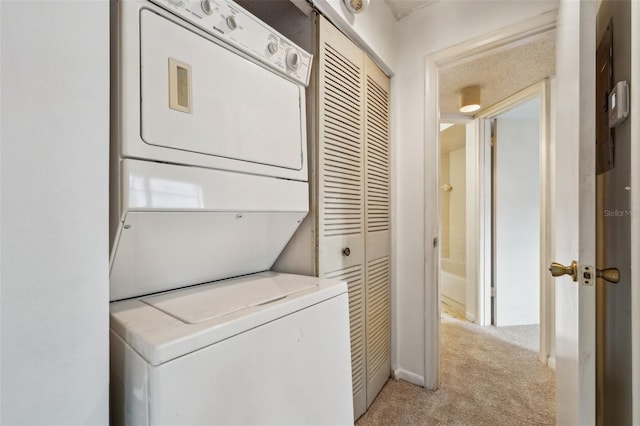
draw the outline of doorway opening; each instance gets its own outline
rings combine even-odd
[[[545,201],[546,170],[545,163],[548,128],[547,81],[544,80],[486,109],[473,119],[440,124],[439,188],[440,212],[440,293],[441,309],[444,315],[486,326],[499,327],[487,331],[517,345],[538,353],[541,362],[548,363],[552,323],[548,318],[551,313],[552,298],[548,297],[547,278],[543,271],[546,218]],[[478,171],[486,179],[477,180]]]
[[[499,31],[495,34],[438,52],[426,58],[426,78],[428,87],[437,87],[437,95],[427,99],[427,137],[438,142],[425,145],[426,167],[436,170],[435,176],[428,175],[425,197],[437,206],[436,218],[425,212],[425,226],[434,228],[433,233],[438,236],[425,250],[434,256],[428,256],[424,267],[433,271],[433,286],[426,284],[425,313],[427,319],[425,336],[430,345],[425,346],[425,388],[437,389],[439,385],[441,290],[440,230],[440,197],[443,191],[440,179],[440,136],[438,126],[440,122],[466,122],[466,140],[475,142],[467,143],[465,152],[466,172],[466,203],[467,217],[465,229],[467,242],[465,263],[466,269],[466,283],[476,283],[465,296],[464,305],[466,318],[482,326],[491,325],[491,264],[486,261],[491,261],[492,235],[491,160],[491,151],[483,150],[480,142],[490,131],[490,121],[486,115],[490,110],[496,115],[514,106],[513,101],[507,102],[510,96],[543,92],[545,107],[549,100],[546,96],[549,84],[546,78],[554,74],[555,68],[516,88],[507,84],[508,90],[488,103],[474,116],[459,114],[456,106],[454,111],[446,111],[442,106],[442,94],[447,87],[443,82],[459,69],[470,68],[453,87],[448,87],[454,91],[475,84],[472,80],[477,78],[478,70],[469,66],[484,59],[484,70],[495,70],[494,55],[522,47],[521,57],[526,57],[531,46],[537,43],[544,44],[545,40],[555,40],[555,16],[548,15]],[[540,296],[540,318],[545,322],[540,329],[551,324],[553,304],[546,293]],[[546,115],[544,119],[545,137],[544,155],[543,176],[548,179],[547,153],[549,140],[548,130],[553,126]],[[555,337],[551,332],[540,343],[540,360],[548,364],[548,341]],[[540,212],[549,208],[549,200],[541,200]],[[550,199],[550,193],[545,180],[543,193]],[[542,234],[540,252],[548,243]],[[540,261],[535,262],[539,269],[543,263],[540,255]],[[555,44],[549,57],[555,57]],[[551,231],[545,227],[545,234]],[[503,109],[496,112],[498,106]]]
[[[468,287],[473,286],[473,282],[467,281],[466,260],[466,222],[467,218],[466,199],[466,124],[441,123],[440,140],[440,259],[441,299],[443,311],[456,318],[467,319],[467,297]]]

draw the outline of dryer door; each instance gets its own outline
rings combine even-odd
[[[167,19],[147,10],[143,10],[140,17],[141,87],[141,137],[147,144],[211,156],[295,170],[302,170],[304,131],[303,91],[300,86],[201,36]]]

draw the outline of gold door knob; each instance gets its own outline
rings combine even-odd
[[[576,261],[573,261],[570,266],[565,266],[557,262],[553,262],[550,266],[549,270],[553,277],[558,277],[564,275],[570,275],[573,281],[577,281],[578,265]]]
[[[620,280],[620,272],[618,268],[608,268],[604,269],[597,269],[596,274],[597,278],[601,278],[611,283],[618,283]]]

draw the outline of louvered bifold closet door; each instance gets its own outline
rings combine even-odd
[[[390,376],[390,347],[391,343],[390,308],[390,163],[389,125],[390,80],[369,58],[365,57],[365,212],[366,235],[365,314],[367,351],[367,407],[371,404]]]
[[[363,52],[325,19],[320,17],[319,75],[318,160],[318,268],[320,276],[342,279],[348,283],[349,297],[351,347],[354,412],[356,418],[366,411],[366,378],[365,301],[364,281],[365,277],[364,210],[364,109],[363,105],[364,87]]]

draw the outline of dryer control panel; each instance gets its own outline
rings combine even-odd
[[[232,1],[228,0],[149,0],[164,8],[217,38],[222,40],[287,76],[307,86],[309,81],[312,61],[312,55],[290,41]]]

